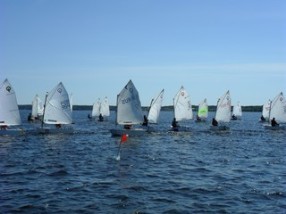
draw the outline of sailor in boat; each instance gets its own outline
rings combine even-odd
[[[235,114],[232,115],[232,120],[237,120],[237,116],[236,118]]]
[[[144,116],[144,120],[142,124],[142,126],[148,126],[148,120],[145,114]]]
[[[271,125],[272,127],[279,126],[279,125],[276,121],[274,117],[271,121]]]
[[[218,123],[215,119],[214,117],[212,120],[212,125],[214,126],[218,126]]]
[[[98,121],[102,122],[104,119],[101,113],[100,113]]]
[[[175,117],[174,116],[172,123],[172,127],[173,131],[178,131],[178,126],[179,128],[178,122],[177,122]]]
[[[28,116],[28,121],[31,122],[33,122],[35,119],[30,112]]]
[[[7,130],[7,127],[9,126],[5,125],[1,125],[0,128],[1,126],[1,130]]]
[[[126,129],[130,130],[132,126],[133,125],[128,125],[130,124],[126,125],[128,124],[124,125],[124,129]]]
[[[266,120],[263,116],[262,114],[261,117],[262,118],[260,118],[262,122],[265,122]]]
[[[55,124],[56,128],[61,128],[61,124]]]
[[[199,122],[201,122],[202,121],[200,117],[197,115],[196,121]]]

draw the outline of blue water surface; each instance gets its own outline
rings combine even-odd
[[[218,132],[210,131],[210,123],[213,113],[210,114],[208,123],[196,123],[192,121],[186,124],[191,128],[191,132],[183,133],[176,133],[168,132],[174,113],[166,111],[161,112],[159,124],[153,125],[159,132],[135,138],[130,137],[127,142],[121,145],[120,160],[116,160],[120,138],[112,138],[109,129],[114,127],[115,115],[113,111],[108,123],[87,120],[88,111],[73,111],[75,134],[67,135],[62,134],[44,135],[27,134],[23,136],[0,136],[0,209],[1,213],[120,213],[286,213],[286,135],[285,130],[267,130],[258,121],[261,114],[244,112],[242,120],[230,121],[230,130],[226,132]],[[21,114],[25,131],[34,129],[40,124],[30,124],[25,122],[29,111],[22,110]]]

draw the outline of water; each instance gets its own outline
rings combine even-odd
[[[152,134],[139,138],[129,138],[127,142],[122,144],[120,161],[116,160],[119,138],[112,138],[108,130],[113,127],[114,115],[113,111],[109,122],[101,123],[87,121],[87,111],[74,111],[74,117],[76,134],[70,135],[49,135],[43,136],[31,135],[16,137],[0,137],[0,213],[12,213],[16,212],[33,213],[144,213],[286,213],[286,170],[285,131],[265,130],[258,121],[260,113],[244,113],[242,121],[231,121],[229,132],[217,133],[209,131],[209,124],[197,124],[193,122],[189,124],[194,130],[190,133],[177,133],[173,134],[164,132],[170,127],[172,112],[161,112],[159,129],[163,132],[156,134]],[[23,122],[28,115],[29,111],[21,111]],[[23,127],[31,129],[32,125],[26,123]]]

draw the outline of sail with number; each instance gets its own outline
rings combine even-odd
[[[218,122],[229,122],[231,118],[231,102],[230,93],[228,90],[224,95],[220,97],[217,104],[217,108],[215,118]]]
[[[201,119],[207,119],[208,115],[208,108],[207,99],[204,99],[203,101],[199,103],[198,110],[198,117]]]
[[[139,94],[132,81],[130,80],[117,97],[117,106],[116,123],[119,124],[123,125],[140,124],[143,122],[143,116]]]
[[[276,121],[280,123],[286,123],[286,103],[285,98],[282,92],[280,92],[273,100],[271,103],[270,108],[270,122],[274,117]]]
[[[62,82],[60,82],[46,97],[44,113],[44,120],[43,118],[44,123],[49,124],[71,124],[72,122],[72,112],[71,110],[69,96]]]
[[[232,115],[234,115],[236,117],[241,117],[242,115],[242,109],[240,104],[238,101],[237,106],[236,104],[233,108],[233,112]]]
[[[193,114],[192,110],[191,101],[189,96],[187,92],[184,88],[183,85],[175,96],[173,100],[174,110],[174,115],[177,121],[180,121],[193,119]]]
[[[1,83],[0,90],[0,126],[8,126],[19,125],[21,124],[21,120],[18,106],[15,92],[12,86],[6,78],[2,84]]]
[[[43,115],[44,106],[42,100],[38,97],[40,96],[36,95],[33,100],[32,105],[32,115],[35,119],[36,118]]]

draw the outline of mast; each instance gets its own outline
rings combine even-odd
[[[48,94],[48,93],[47,91],[45,98],[44,108],[43,113],[43,117],[41,125],[41,128],[43,128],[45,116],[46,105]]]

